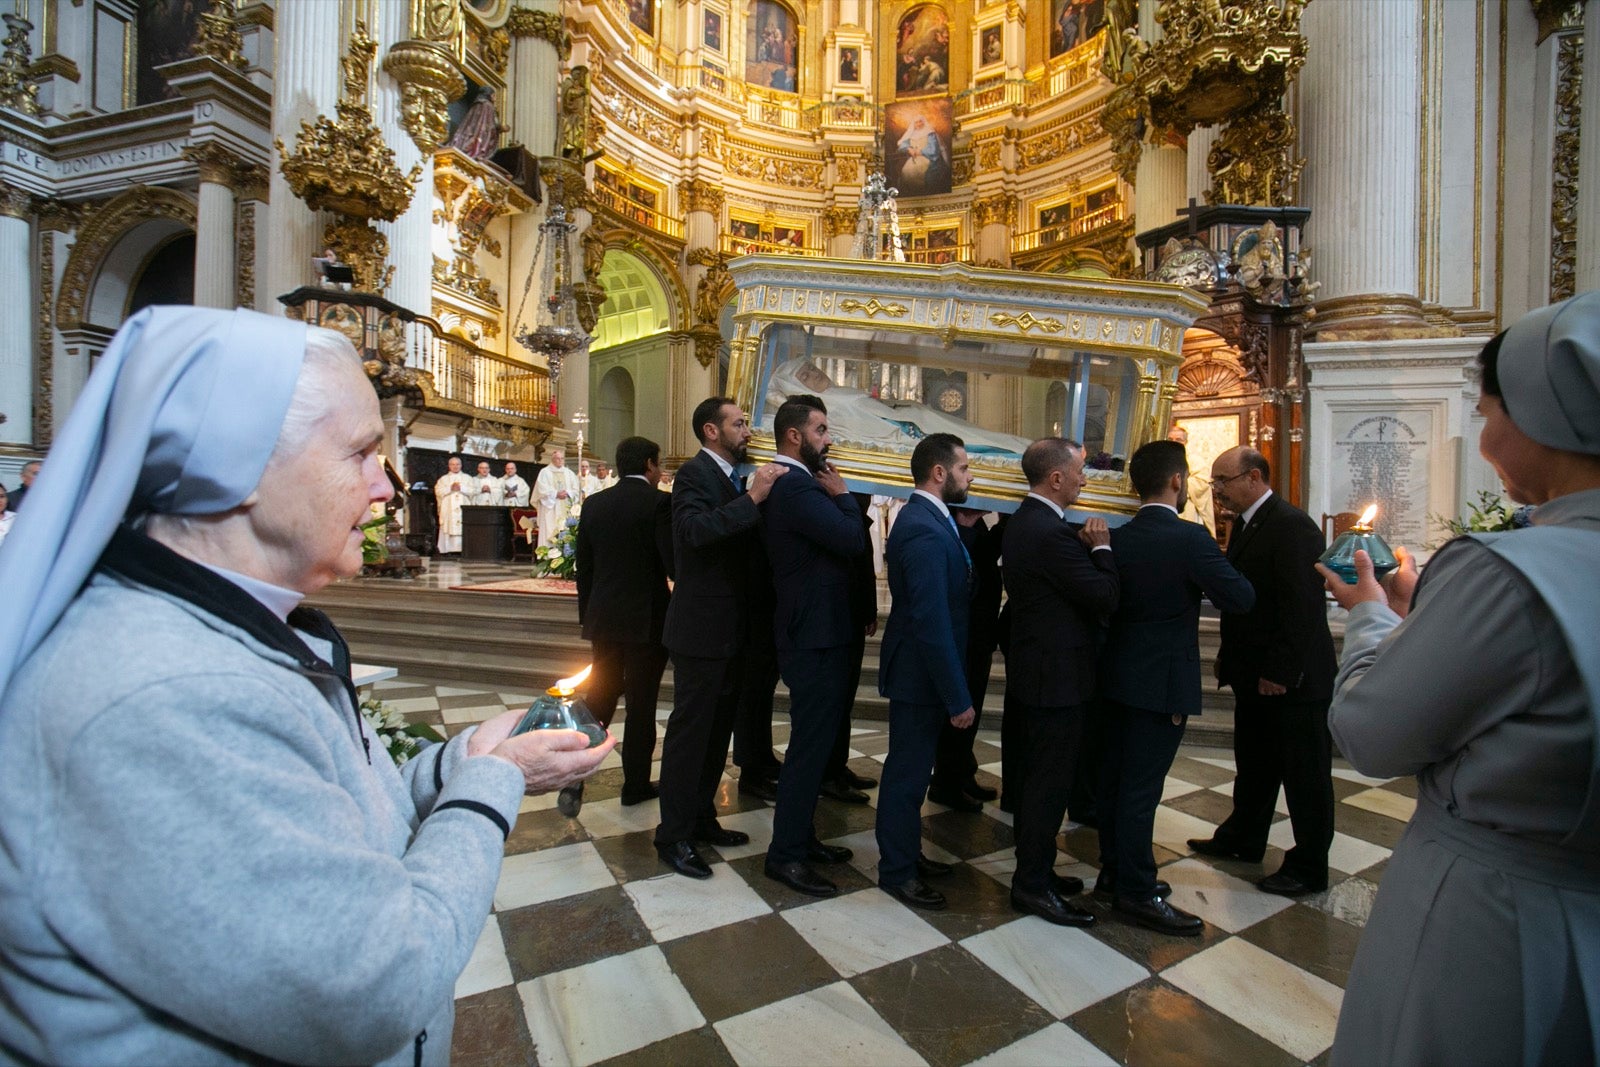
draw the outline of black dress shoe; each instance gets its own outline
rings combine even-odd
[[[941,911],[946,909],[947,901],[943,894],[931,888],[919,878],[913,878],[905,882],[895,885],[880,884],[880,889],[908,906],[930,911]]]
[[[581,810],[583,799],[583,781],[562,788],[558,793],[557,808],[561,814],[569,818],[575,818]]]
[[[1095,918],[1093,914],[1067,902],[1052,888],[1040,893],[1032,893],[1012,887],[1010,900],[1013,910],[1037,916],[1057,925],[1080,927],[1087,927],[1094,924]]]
[[[647,783],[642,789],[631,789],[625,786],[621,792],[620,803],[624,806],[632,806],[650,800],[658,798],[659,794],[658,783]]]
[[[855,773],[847,767],[843,773],[842,778],[856,789],[865,790],[876,788],[879,784],[877,779]]]
[[[655,848],[661,860],[671,867],[678,873],[692,878],[701,879],[711,878],[712,873],[710,867],[698,852],[691,841],[679,841],[669,844],[656,843]]]
[[[1215,858],[1241,860],[1245,862],[1261,862],[1265,850],[1246,852],[1233,845],[1212,838],[1210,839],[1188,839],[1187,844],[1197,854]]]
[[[916,866],[918,875],[922,877],[936,877],[948,875],[953,871],[953,865],[919,855]]]
[[[1093,889],[1093,893],[1096,898],[1109,903],[1115,897],[1115,880],[1098,879]],[[1164,880],[1159,879],[1155,880],[1155,896],[1165,899],[1171,896],[1171,885]]]
[[[1201,919],[1173,906],[1160,896],[1154,896],[1146,900],[1138,900],[1130,898],[1117,898],[1112,905],[1114,911],[1141,926],[1164,933],[1180,936],[1197,936],[1202,933],[1204,924]]]
[[[834,779],[822,781],[819,791],[819,795],[850,804],[867,804],[870,799],[868,794],[858,789],[841,779]]]
[[[719,825],[713,824],[709,826],[696,828],[693,835],[696,841],[716,846],[731,847],[749,844],[750,838],[748,834],[741,831],[723,828]]]
[[[838,887],[831,881],[814,870],[807,863],[796,861],[776,864],[768,860],[764,866],[764,872],[767,877],[777,881],[800,893],[815,897],[831,897],[837,895]]]
[[[958,811],[970,813],[977,813],[982,811],[982,803],[958,791],[930,788],[926,797],[930,800]]]
[[[814,863],[835,864],[847,862],[853,857],[853,852],[849,847],[829,845],[814,839],[807,845],[807,861]]]
[[[740,795],[775,803],[777,799],[777,780],[772,779],[742,775],[738,783],[738,791]]]
[[[1085,884],[1081,878],[1074,876],[1064,876],[1052,872],[1051,877],[1052,887],[1056,893],[1064,898],[1081,894],[1084,890]]]
[[[1288,897],[1296,897],[1323,891],[1327,888],[1326,878],[1319,882],[1307,881],[1293,874],[1281,870],[1256,882],[1257,887],[1265,892]]]
[[[964,786],[962,791],[967,795],[984,802],[995,800],[999,794],[998,790],[973,782]]]

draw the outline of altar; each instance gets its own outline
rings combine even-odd
[[[1128,455],[1167,432],[1186,330],[1208,304],[1182,286],[1135,280],[1076,278],[968,266],[752,255],[728,264],[737,290],[729,379],[735,400],[750,413],[755,432],[749,449],[752,464],[773,458],[772,417],[786,395],[818,394],[828,408],[832,461],[853,491],[905,498],[912,490],[908,459],[918,440],[933,432],[951,432],[964,439],[975,475],[970,498],[974,506],[1012,512],[1028,491],[1019,460],[1029,441],[1046,436],[1069,437],[1085,444],[1089,481],[1074,511],[1121,520],[1139,507],[1125,470]]]

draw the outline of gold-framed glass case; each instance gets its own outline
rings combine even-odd
[[[1019,460],[1028,443],[1042,436],[1065,436],[1085,443],[1090,477],[1077,511],[1123,517],[1138,508],[1123,467],[1134,448],[1166,433],[1185,329],[1207,306],[1197,295],[1179,286],[1139,281],[1081,279],[975,267],[756,255],[737,258],[728,267],[738,289],[729,387],[756,427],[750,458],[757,463],[773,456],[772,418],[785,396],[806,392],[820,396],[828,409],[833,461],[853,490],[904,497],[911,491],[909,460],[917,441],[931,432],[952,432],[965,440],[976,475],[971,495],[975,506],[1010,512],[1027,492]]]

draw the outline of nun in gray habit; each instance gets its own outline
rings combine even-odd
[[[361,521],[390,491],[376,451],[383,431],[375,396],[349,343],[335,333],[249,312],[160,307],[138,313],[115,336],[74,408],[0,556],[0,944],[0,1063],[445,1063],[450,1056],[454,988],[489,914],[507,833],[524,793],[555,789],[590,772],[609,749],[569,730],[510,735],[516,713],[499,716],[423,752],[398,770],[358,715],[345,644],[323,614],[300,606],[301,597],[360,567]]]
[[[1417,777],[1416,812],[1388,864],[1348,980],[1331,1058],[1340,1067],[1398,1064],[1591,1064],[1600,1059],[1600,292],[1590,292],[1532,313],[1487,344],[1481,356],[1481,449],[1515,502],[1536,505],[1529,529],[1456,538],[1434,556],[1419,580],[1409,564],[1380,586],[1362,555],[1357,585],[1345,585],[1324,569],[1331,593],[1351,611],[1329,724],[1344,755],[1364,775]]]

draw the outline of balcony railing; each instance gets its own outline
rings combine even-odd
[[[1100,75],[1100,63],[1104,48],[1104,29],[1088,40],[1048,62],[1044,91],[1052,98],[1059,97],[1082,88]]]
[[[678,240],[684,239],[684,226],[682,221],[665,214],[655,208],[633,199],[616,190],[596,182],[592,190],[594,197],[600,204],[625,218],[642,224],[656,231]]]
[[[912,263],[936,265],[957,262],[972,262],[973,246],[969,242],[957,245],[945,246],[934,248],[903,249],[906,261]]]
[[[992,78],[981,81],[968,90],[958,95],[953,108],[957,116],[971,115],[1002,107],[1024,107],[1039,97],[1038,85],[1025,79]]]
[[[727,255],[736,256],[751,254],[783,254],[818,257],[825,255],[822,249],[779,242],[765,241],[722,232],[720,236],[720,251]]]
[[[435,320],[420,315],[412,326],[413,365],[432,374],[436,398],[458,407],[464,406],[501,414],[546,420],[554,417],[550,409],[551,391],[548,371],[544,368],[518,362],[502,355],[481,349],[462,338],[446,333]]]
[[[1052,245],[1061,244],[1123,221],[1125,217],[1125,205],[1120,201],[1115,201],[1062,224],[1014,234],[1011,243],[1012,255],[1024,253]]]

